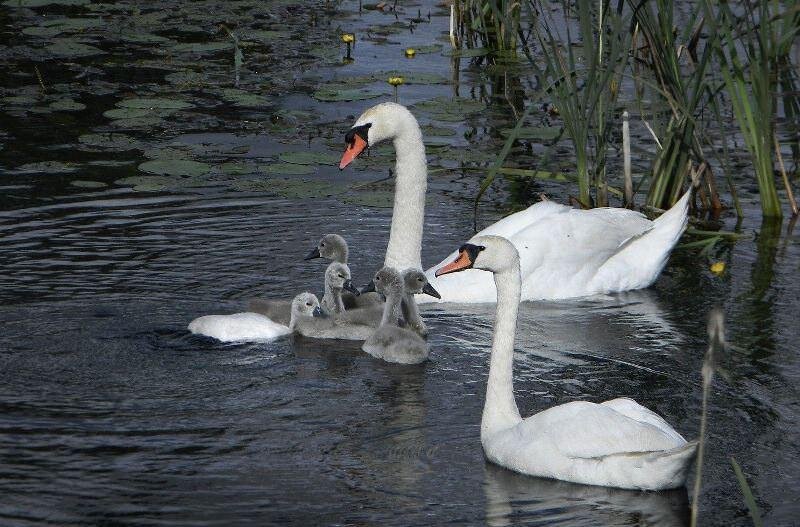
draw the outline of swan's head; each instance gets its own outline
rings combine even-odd
[[[477,236],[459,248],[458,255],[454,261],[437,270],[435,274],[437,277],[442,275],[474,268],[498,273],[509,270],[519,266],[519,255],[513,244],[506,239],[498,236]]]
[[[398,271],[394,267],[385,266],[375,273],[372,280],[361,292],[362,293],[375,291],[384,296],[388,296],[394,294],[403,294],[403,279]]]
[[[441,299],[440,295],[428,281],[426,276],[422,271],[414,269],[410,269],[404,272],[403,276],[405,292],[415,294],[424,293],[439,299]]]
[[[348,165],[369,146],[374,146],[384,141],[393,139],[399,135],[411,125],[419,129],[416,120],[407,108],[399,104],[391,102],[384,102],[367,109],[358,119],[345,136],[346,148],[338,168],[343,169]]]
[[[336,234],[326,234],[321,239],[317,245],[304,259],[308,260],[320,257],[337,262],[347,263],[348,257],[348,246],[344,238]]]
[[[325,274],[325,281],[332,289],[345,290],[355,294],[356,296],[360,294],[359,290],[352,284],[350,270],[347,264],[337,262],[333,262],[328,267]]]
[[[293,316],[299,315],[310,316],[322,316],[319,300],[313,293],[305,292],[297,295],[293,300],[291,310]]]

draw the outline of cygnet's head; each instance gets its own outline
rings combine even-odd
[[[322,316],[319,300],[314,294],[307,292],[299,294],[292,300],[292,315],[317,316]]]
[[[372,290],[373,290],[385,296],[403,293],[403,281],[401,275],[394,267],[385,266],[376,272],[368,289],[372,286]]]
[[[426,276],[422,271],[414,269],[410,269],[404,272],[403,276],[405,292],[408,293],[415,294],[424,293],[439,299],[442,297],[428,281]]]
[[[494,272],[502,272],[519,266],[519,255],[513,244],[506,239],[498,236],[477,236],[459,248],[458,255],[454,261],[437,270],[435,274],[437,277],[442,275],[474,268]]]
[[[348,291],[356,295],[356,296],[360,294],[358,289],[352,284],[350,270],[347,264],[337,262],[333,262],[327,267],[325,275],[325,283],[333,289],[344,290]]]
[[[338,168],[343,169],[349,164],[369,146],[374,146],[383,141],[393,139],[406,130],[418,130],[417,121],[407,108],[399,104],[391,102],[384,102],[367,109],[356,121],[352,128],[345,135],[346,149]]]
[[[326,234],[321,239],[315,248],[314,247],[304,259],[309,260],[320,257],[337,262],[347,263],[348,257],[348,246],[344,238],[337,234]]]

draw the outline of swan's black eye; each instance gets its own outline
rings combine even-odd
[[[377,274],[375,277],[375,281],[380,281],[380,278]]]
[[[310,307],[312,306],[312,303],[311,302],[307,302],[306,305]]]
[[[321,242],[320,247],[325,247],[325,245],[326,244],[322,243]]]
[[[345,276],[341,274],[339,274],[338,277],[341,278],[345,278]]]
[[[417,279],[418,282],[422,282],[423,281],[423,277],[422,279],[421,277]]]

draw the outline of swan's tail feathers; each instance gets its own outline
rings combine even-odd
[[[697,441],[692,441],[668,450],[612,454],[597,459],[603,466],[609,477],[603,484],[625,488],[648,490],[663,490],[681,487],[685,485],[688,473],[697,450]]]
[[[654,282],[664,267],[672,250],[685,230],[688,219],[688,208],[691,190],[688,190],[675,205],[653,221],[652,228],[626,240],[620,245],[615,254],[602,265],[595,276],[599,289],[610,292],[648,287]]]

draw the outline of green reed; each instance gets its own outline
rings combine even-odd
[[[515,57],[518,48],[522,18],[522,0],[455,0],[454,11],[457,20],[460,37],[459,41],[468,43],[472,47],[483,47],[489,50],[493,56]]]
[[[733,107],[733,112],[754,165],[763,216],[782,217],[781,204],[778,197],[773,166],[773,153],[774,121],[777,105],[777,75],[775,70],[778,58],[785,47],[786,39],[791,42],[796,35],[800,26],[780,22],[784,17],[771,11],[778,8],[778,2],[760,2],[755,11],[747,2],[745,16],[737,17],[726,3],[714,4],[718,9],[714,13],[711,3],[706,0],[704,4],[707,19],[716,37],[713,41],[720,66],[720,72]]]

